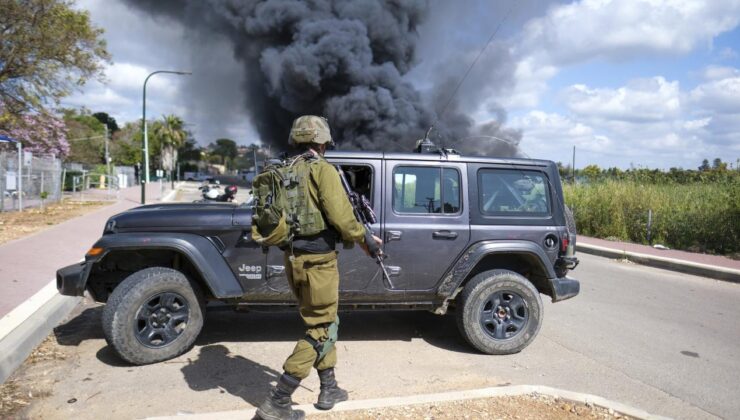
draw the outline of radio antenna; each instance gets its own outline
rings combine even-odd
[[[516,0],[513,0],[506,14],[496,27],[486,43],[475,58],[459,81],[432,125],[426,133],[425,138],[426,139],[439,120],[444,114],[462,85],[469,75],[474,66],[475,66],[485,51],[494,39],[505,21],[510,17],[516,4]]]

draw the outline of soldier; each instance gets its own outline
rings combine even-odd
[[[309,375],[312,367],[317,369],[321,385],[316,407],[327,410],[333,408],[334,404],[348,399],[348,392],[338,387],[333,370],[337,360],[335,343],[339,321],[337,316],[339,276],[337,266],[336,240],[338,235],[344,243],[358,243],[368,254],[368,248],[364,242],[365,228],[356,220],[350,203],[341,183],[337,170],[323,158],[327,146],[333,144],[328,123],[323,117],[311,116],[301,116],[294,121],[290,133],[290,143],[298,148],[303,155],[308,157],[310,184],[306,206],[318,209],[328,228],[315,235],[294,237],[291,248],[285,250],[285,263],[289,284],[298,301],[300,315],[307,328],[304,338],[300,339],[282,367],[284,372],[266,400],[257,410],[257,414],[265,420],[278,419],[304,419],[304,412],[291,408],[291,396],[301,381]],[[378,245],[382,244],[381,238],[373,236]]]

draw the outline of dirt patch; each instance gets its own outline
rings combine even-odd
[[[543,419],[554,420],[583,418],[588,419],[627,419],[631,418],[609,410],[589,404],[582,404],[538,394],[519,396],[501,397],[412,405],[408,406],[328,413],[308,416],[309,419],[319,420],[338,419],[360,420],[393,419],[456,420],[495,419],[509,420],[522,419]]]
[[[31,404],[34,399],[44,398],[50,395],[54,382],[51,371],[58,366],[58,362],[67,359],[67,354],[62,350],[53,334],[48,337],[38,346],[34,350],[25,361],[22,368],[7,381],[0,385],[0,419],[7,419],[22,418],[21,412]]]
[[[65,200],[61,202],[46,205],[44,210],[36,208],[27,209],[22,212],[12,211],[0,213],[0,244],[21,238],[72,218],[83,215],[100,208],[112,204],[112,202],[88,201],[77,201]]]

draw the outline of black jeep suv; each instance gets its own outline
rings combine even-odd
[[[575,225],[565,204],[556,164],[545,160],[468,157],[442,151],[438,153],[411,153],[329,152],[326,158],[343,169],[353,190],[367,197],[379,219],[372,229],[385,241],[387,279],[378,265],[357,247],[340,252],[340,304],[344,309],[357,308],[429,310],[441,315],[453,306],[461,334],[475,348],[488,354],[510,354],[524,349],[539,332],[543,315],[540,294],[549,295],[554,303],[579,294],[579,282],[565,275],[579,263],[574,256]],[[286,278],[282,250],[261,248],[250,239],[251,209],[248,204],[147,204],[109,218],[102,235],[85,257],[85,261],[57,270],[57,287],[62,295],[82,296],[86,289],[95,301],[106,303],[102,318],[105,337],[122,358],[136,365],[156,362],[179,356],[193,345],[202,327],[206,304],[215,301],[241,306],[295,306]]]

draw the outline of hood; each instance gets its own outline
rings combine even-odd
[[[113,229],[136,230],[140,228],[152,229],[163,228],[184,228],[191,229],[197,227],[215,228],[232,226],[234,214],[237,209],[235,205],[227,203],[171,203],[166,204],[156,204],[141,206],[116,215],[110,218],[105,230]],[[249,212],[251,215],[251,210],[246,208],[239,208],[239,213]]]

